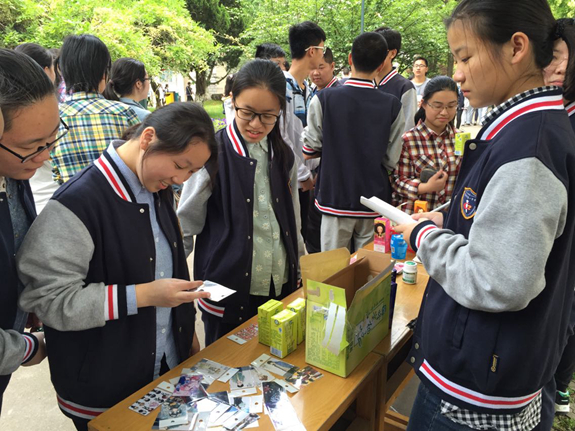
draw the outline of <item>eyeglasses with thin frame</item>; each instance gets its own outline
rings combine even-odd
[[[0,143],[0,147],[20,159],[22,164],[26,162],[37,156],[43,152],[47,150],[49,151],[53,149],[56,143],[64,137],[69,131],[69,127],[60,117],[60,122],[64,128],[64,129],[61,133],[54,141],[47,143],[43,146],[38,147],[36,151],[26,156],[23,156],[17,153]]]
[[[452,103],[448,105],[442,105],[444,104],[433,102],[435,103],[430,103],[426,102],[427,105],[435,111],[437,112],[441,112],[445,109],[448,111],[452,111],[456,110],[457,106],[457,102]]]
[[[425,68],[429,67],[428,66],[424,64],[414,64],[414,69]]]
[[[322,50],[325,55],[326,47],[324,46],[311,46],[305,49],[306,52],[311,49],[313,48],[320,49]]]
[[[251,121],[257,116],[259,120],[262,124],[269,125],[275,125],[281,115],[277,115],[269,113],[258,113],[246,108],[240,108],[234,104],[234,108],[236,111],[239,118],[246,121]]]

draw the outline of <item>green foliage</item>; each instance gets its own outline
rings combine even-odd
[[[555,18],[575,18],[575,0],[550,0],[549,3],[554,14]]]
[[[217,50],[213,35],[191,19],[185,5],[184,0],[117,0],[113,2],[103,2],[95,0],[5,0],[0,7],[0,46],[11,47],[23,42],[36,42],[48,48],[60,47],[64,38],[70,34],[90,33],[99,37],[109,48],[113,59],[124,57],[132,57],[143,61],[150,74],[158,74],[162,68],[178,71],[187,72],[192,64],[200,70],[207,68],[206,57]]]

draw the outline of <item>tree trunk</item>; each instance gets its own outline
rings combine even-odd
[[[451,77],[453,77],[454,69],[454,59],[452,54],[450,53],[448,54],[448,58],[447,67],[446,76]]]
[[[207,72],[206,70],[200,71],[196,71],[196,102],[203,102],[206,98],[207,88],[208,90]]]

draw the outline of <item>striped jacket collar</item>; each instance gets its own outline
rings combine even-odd
[[[338,80],[335,76],[332,79],[324,88],[329,88],[333,86]]]
[[[360,88],[366,88],[373,89],[376,87],[375,86],[374,82],[369,80],[357,78],[349,78],[343,85],[347,85]]]
[[[394,68],[379,82],[378,86],[382,86],[389,82],[392,78],[398,74],[398,73],[397,69]]]
[[[113,160],[107,149],[94,163],[94,165],[103,175],[116,194],[123,199],[129,202],[136,202],[136,199],[128,183]]]
[[[575,102],[571,102],[571,103],[565,106],[565,110],[566,109],[569,116],[571,116],[575,114]]]
[[[507,126],[516,119],[522,116],[536,111],[557,110],[561,110],[565,109],[563,104],[562,91],[556,87],[542,87],[530,90],[517,95],[495,108],[487,117],[484,122],[484,125],[477,137],[482,140],[491,140]]]
[[[229,140],[232,147],[236,152],[238,154],[243,157],[250,157],[249,155],[248,148],[244,140],[238,130],[235,120],[227,126],[225,134]],[[273,146],[270,140],[268,139],[267,150],[263,150],[270,153],[270,160],[273,159],[274,154],[273,150]]]
[[[232,146],[236,153],[243,157],[249,157],[247,147],[237,128],[235,120],[226,127],[226,134]]]

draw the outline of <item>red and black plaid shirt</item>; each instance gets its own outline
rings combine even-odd
[[[415,127],[404,133],[402,152],[397,166],[393,174],[393,188],[392,201],[395,206],[407,202],[409,202],[401,209],[409,214],[413,212],[414,200],[421,200],[427,201],[429,211],[449,200],[453,191],[457,175],[459,171],[461,157],[454,154],[455,131],[449,124],[442,134],[438,136],[435,132],[426,126],[422,120]],[[419,195],[418,189],[421,171],[427,167],[437,170],[441,169],[449,175],[443,190],[434,193]]]

